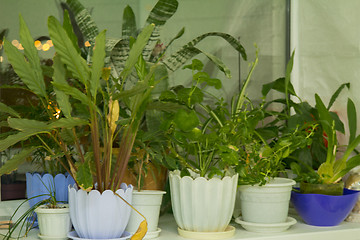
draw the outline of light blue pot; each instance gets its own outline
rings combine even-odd
[[[74,180],[68,173],[64,174],[57,174],[54,178],[51,174],[45,173],[47,174],[31,173],[26,173],[27,198],[31,200],[29,200],[30,207],[33,207],[37,203],[45,199],[49,198],[49,196],[40,196],[38,195],[50,194],[50,191],[53,192],[55,191],[55,194],[57,201],[62,201],[67,204],[68,200],[68,184],[72,185],[76,182]]]

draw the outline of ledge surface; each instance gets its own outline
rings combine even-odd
[[[360,240],[360,223],[344,222],[337,226],[333,227],[316,227],[305,224],[298,216],[291,214],[289,215],[297,219],[297,223],[289,228],[288,230],[280,233],[271,233],[267,234],[250,232],[245,230],[238,224],[233,221],[231,223],[236,229],[234,237],[228,239],[234,240],[238,239],[239,240],[292,240],[336,240],[340,239],[353,240]],[[161,230],[160,236],[154,240],[182,240],[187,239],[178,235],[177,230],[177,226],[172,215],[168,214],[160,217],[159,226]],[[6,201],[4,202],[0,202],[0,218],[2,219],[12,213],[21,202],[22,201]],[[30,231],[29,235],[23,239],[30,240],[38,240],[38,230],[36,229]],[[0,230],[0,233],[4,234],[6,230]],[[26,205],[21,209],[26,211]]]

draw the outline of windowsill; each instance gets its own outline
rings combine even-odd
[[[236,227],[235,235],[232,239],[267,240],[304,240],[302,239],[311,240],[330,240],[347,239],[345,240],[359,239],[360,233],[360,223],[343,222],[339,226],[331,227],[317,227],[304,224],[302,220],[297,216],[291,216],[296,218],[298,222],[285,232],[277,233],[265,234],[249,232],[245,230],[238,224],[234,222],[230,223]],[[177,227],[174,219],[172,215],[168,214],[160,217],[159,226],[162,230],[158,239],[159,240],[169,240],[167,239],[177,240],[186,239],[179,236],[177,232]],[[15,201],[0,202],[0,216],[9,216],[22,201],[20,199]],[[38,230],[34,229],[28,234],[27,240],[33,240],[38,239]],[[1,229],[0,233],[4,233],[6,231]],[[23,210],[27,209],[24,206]]]

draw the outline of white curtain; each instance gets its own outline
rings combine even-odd
[[[313,105],[315,101],[314,96],[317,92],[327,106],[331,96],[342,83],[350,82],[351,88],[342,92],[332,109],[338,114],[343,121],[347,122],[346,111],[346,106],[347,98],[350,97],[354,102],[359,112],[360,110],[360,97],[359,93],[360,85],[360,16],[359,12],[360,6],[360,1],[356,0],[303,0],[299,1],[291,1],[291,47],[295,52],[295,62],[292,77],[292,81],[298,93],[302,99],[305,99]],[[341,140],[345,141],[344,136]],[[359,127],[360,121],[357,122]]]

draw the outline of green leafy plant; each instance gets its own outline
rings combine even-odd
[[[350,131],[349,141],[343,154],[338,152],[338,148],[339,146],[335,126],[335,122],[329,111],[325,106],[320,97],[316,93],[315,97],[317,109],[319,114],[320,122],[327,136],[327,152],[326,159],[319,167],[316,171],[310,168],[306,169],[310,172],[303,171],[298,164],[294,163],[291,166],[294,173],[298,175],[298,181],[302,181],[312,183],[320,183],[329,184],[338,182],[352,169],[360,164],[360,157],[357,153],[355,156],[350,157],[354,150],[360,143],[360,135],[356,136],[357,124],[356,109],[353,102],[349,97],[347,104],[347,110],[349,131]],[[343,155],[339,158],[339,154]]]
[[[119,86],[106,76],[102,78],[105,55],[105,30],[96,37],[96,47],[93,52],[91,66],[88,65],[81,55],[74,40],[69,18],[64,18],[64,27],[53,17],[49,17],[48,23],[49,33],[57,53],[54,58],[52,82],[56,96],[55,101],[61,112],[59,118],[51,117],[46,121],[22,118],[15,110],[1,103],[1,111],[11,115],[7,120],[8,126],[17,132],[0,141],[0,147],[1,151],[33,136],[37,137],[41,141],[40,145],[24,148],[1,168],[1,174],[7,173],[17,168],[24,158],[32,153],[37,149],[44,149],[52,159],[60,162],[63,166],[73,177],[81,188],[91,191],[97,182],[97,189],[101,192],[106,189],[117,189],[121,183],[122,177],[128,162],[139,124],[144,112],[150,92],[154,89],[153,73],[156,65],[151,66],[148,73],[143,75],[133,88],[126,90]],[[47,93],[38,55],[29,31],[22,17],[20,17],[20,33],[21,41],[24,47],[24,55],[5,39],[5,52],[14,69],[29,90],[35,94],[45,109],[48,107],[49,97]],[[140,62],[142,51],[154,28],[152,24],[144,28],[132,45],[129,55],[125,63],[125,67],[120,76],[122,80],[126,79],[134,66]],[[118,101],[120,99],[127,103],[130,112],[128,117],[121,119],[123,122],[118,129],[119,112]],[[113,164],[111,151],[115,141],[119,141],[120,150]],[[50,147],[45,140],[48,136],[58,145],[56,149]],[[84,137],[89,140],[88,144],[82,144],[80,137]],[[49,116],[53,116],[49,110]]]
[[[155,73],[157,79],[164,79],[161,83],[156,86],[151,96],[152,100],[152,104],[147,110],[139,128],[140,133],[135,141],[135,145],[132,160],[128,166],[133,167],[132,172],[139,173],[137,187],[141,188],[142,173],[147,174],[148,170],[146,163],[151,162],[158,166],[165,164],[169,166],[168,162],[169,158],[163,158],[168,150],[166,146],[166,140],[164,136],[164,132],[158,130],[161,124],[160,120],[165,112],[172,114],[180,108],[183,103],[179,105],[170,101],[164,101],[158,98],[159,95],[166,96],[161,92],[168,90],[168,84],[167,80],[169,74],[181,68],[188,60],[201,53],[205,55],[212,62],[230,79],[230,71],[220,59],[215,56],[196,47],[197,44],[207,38],[213,36],[222,38],[230,44],[235,50],[239,51],[244,60],[246,60],[246,55],[245,50],[239,42],[233,37],[228,34],[217,32],[212,32],[203,34],[189,42],[177,50],[171,53],[167,51],[172,43],[183,35],[185,30],[183,27],[168,43],[163,43],[161,37],[161,29],[172,16],[176,13],[178,6],[178,1],[174,0],[159,0],[154,6],[146,20],[145,25],[154,23],[155,27],[148,42],[144,48],[143,55],[144,63],[141,65],[148,65],[159,64],[160,66]],[[132,39],[137,36],[139,29],[136,22],[134,13],[129,5],[123,10],[122,33],[121,38],[113,39],[106,39],[106,50],[109,54],[106,56],[105,61],[106,66],[112,66],[111,73],[114,76],[119,76],[119,74],[124,68],[124,60],[128,56]],[[67,0],[65,8],[72,12],[74,16],[74,22],[76,22],[81,34],[81,38],[93,45],[94,38],[99,31],[88,10],[76,0]],[[140,75],[137,68],[130,73],[127,82],[120,82],[127,88],[135,83]],[[91,59],[91,48],[85,47],[81,44],[83,56],[87,59]],[[179,92],[186,97],[185,88]],[[192,99],[197,96],[198,91],[193,93]],[[217,85],[220,83],[208,83]]]

